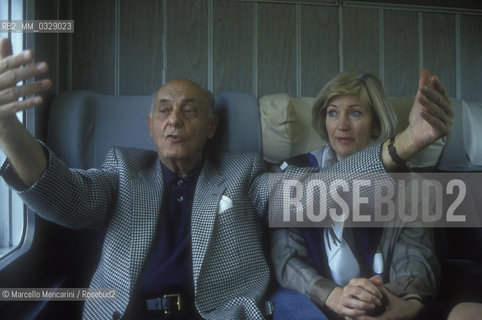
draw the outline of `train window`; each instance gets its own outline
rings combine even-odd
[[[0,181],[0,258],[1,258],[19,247],[23,240],[25,215],[24,205],[17,195],[8,188],[3,181]]]
[[[27,211],[23,203],[16,193],[10,190],[3,180],[4,179],[0,179],[0,257],[1,261],[0,265],[4,265],[5,258],[9,256],[22,246],[25,242],[27,216]],[[0,0],[0,20],[4,21],[11,20],[22,20],[24,17],[24,6],[22,0]],[[23,50],[25,40],[24,33],[8,32],[10,33],[0,33],[0,38],[7,37],[11,39],[13,52],[19,52]],[[18,112],[17,117],[23,123],[25,123],[27,114],[26,112]],[[0,148],[0,163],[4,163],[5,155]],[[33,113],[28,112],[28,116],[33,115]]]

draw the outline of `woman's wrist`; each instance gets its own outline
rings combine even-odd
[[[404,296],[401,298],[405,301],[415,301],[419,304],[423,306],[424,304],[424,300],[421,296],[414,294],[408,294]]]
[[[325,302],[325,306],[329,309],[334,312],[336,312],[336,307],[338,303],[339,299],[340,300],[343,293],[343,289],[340,287],[335,287],[328,296]]]
[[[421,296],[414,294],[409,294],[402,297],[402,300],[408,305],[409,305],[411,310],[416,314],[418,314],[423,307],[424,305],[424,300]]]
[[[310,299],[320,308],[324,308],[329,297],[337,287],[339,288],[337,284],[327,279],[321,278],[316,281],[312,286],[310,293]]]

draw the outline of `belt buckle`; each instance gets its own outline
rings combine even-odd
[[[181,311],[181,294],[177,293],[179,294],[169,294],[163,295],[163,298],[176,298],[176,301],[177,311]],[[164,310],[164,314],[168,314],[172,312],[169,310]]]

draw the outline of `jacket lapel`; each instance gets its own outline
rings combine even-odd
[[[159,158],[155,166],[147,172],[141,172],[137,180],[133,180],[131,196],[132,210],[131,249],[130,265],[131,283],[131,291],[134,288],[146,259],[148,253],[155,236],[156,229],[162,207],[162,198],[164,187],[164,182]]]
[[[221,197],[226,187],[224,183],[224,177],[220,176],[212,165],[206,160],[197,182],[195,194],[193,202],[191,221],[192,246],[193,270],[194,286],[195,294],[197,291],[197,282],[204,258],[209,245]]]

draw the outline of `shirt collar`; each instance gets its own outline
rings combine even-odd
[[[201,165],[197,166],[190,174],[182,178],[179,177],[160,161],[165,182],[168,184],[172,184],[178,182],[176,181],[182,180],[189,183],[193,182],[198,176],[201,170]]]

